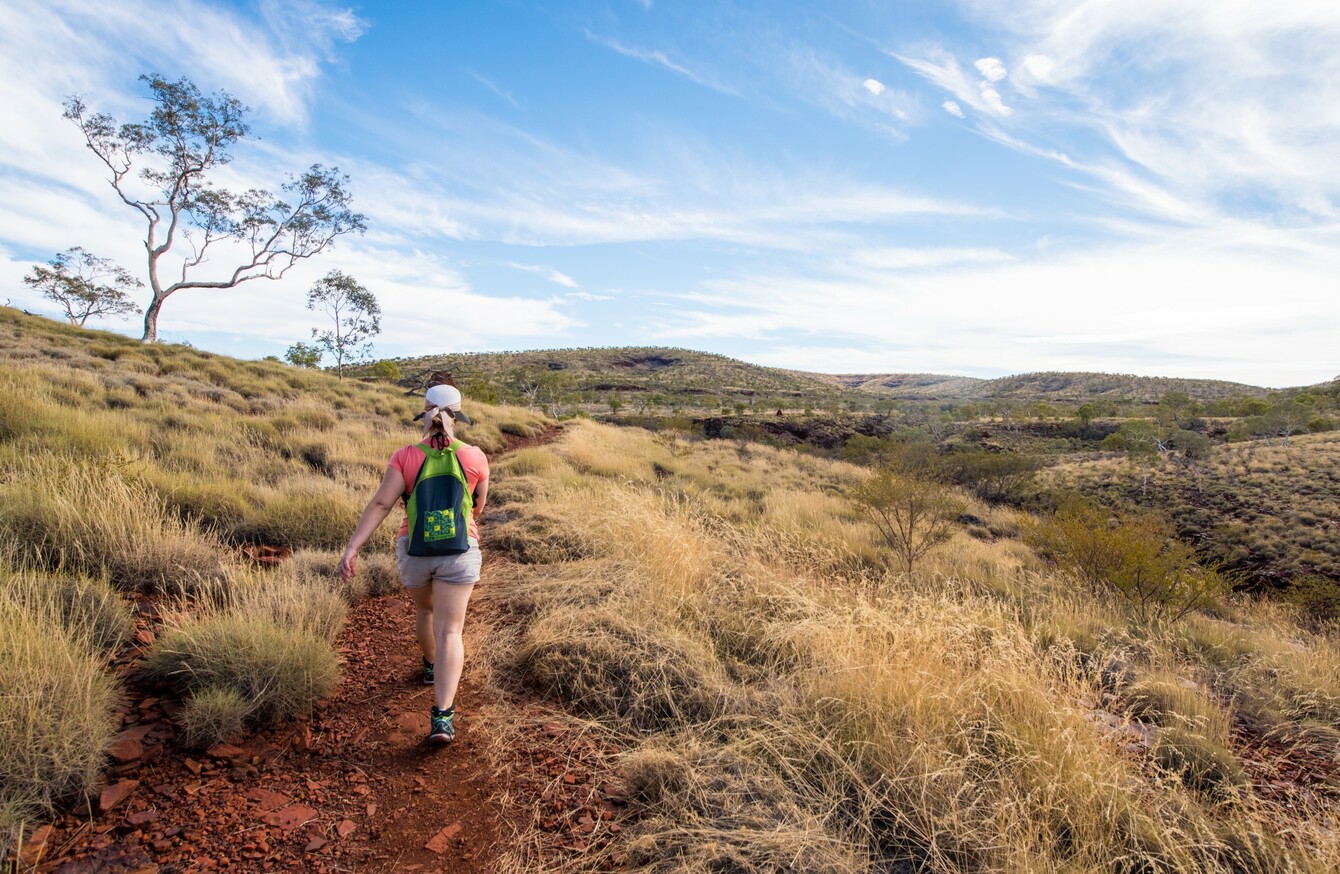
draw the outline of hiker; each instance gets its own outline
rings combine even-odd
[[[405,446],[393,454],[379,488],[363,512],[339,562],[340,576],[347,581],[356,574],[357,553],[400,499],[404,499],[407,512],[397,542],[398,570],[416,608],[416,632],[423,656],[422,683],[435,687],[428,742],[442,745],[454,740],[454,699],[462,672],[464,655],[462,633],[467,604],[482,567],[476,522],[487,501],[489,469],[483,450],[456,440],[455,423],[474,424],[461,409],[461,393],[452,385],[434,385],[425,393],[422,442]],[[468,523],[463,528],[454,524],[462,516]],[[439,495],[453,494],[443,505]]]

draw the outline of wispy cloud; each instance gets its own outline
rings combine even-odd
[[[584,30],[587,39],[626,57],[673,72],[697,84],[728,95],[739,96],[739,91],[708,73],[690,68],[684,63],[672,59],[663,51],[632,46],[612,38],[598,35],[588,30]]]
[[[550,282],[569,288],[578,288],[577,282],[565,274],[553,268],[542,265],[534,265],[518,263],[509,263],[509,267],[519,270],[540,275]]]
[[[959,104],[955,101],[946,99],[942,104],[945,111],[954,116],[961,119],[966,118]]]
[[[984,115],[979,120],[985,133],[1032,154],[1064,156],[1067,167],[1087,174],[1096,191],[1160,220],[1216,224],[1247,218],[1263,227],[1333,224],[1340,218],[1340,165],[1333,158],[1340,135],[1340,3],[1306,2],[1266,5],[1238,0],[1185,0],[1174,10],[1156,0],[1087,0],[1061,5],[1048,0],[963,0],[968,16],[998,32],[1012,73],[1000,57],[981,58],[975,63],[985,79],[977,84],[964,74],[951,50],[938,46],[910,48],[896,55],[909,67]],[[1082,158],[1060,143],[1087,142]]]
[[[1003,117],[1010,115],[1012,111],[1004,102],[999,92],[994,86],[990,78],[978,80],[966,73],[955,58],[942,48],[932,46],[922,48],[914,53],[892,53],[893,56],[930,82],[950,92],[956,100],[955,105],[963,104],[990,116]],[[1003,65],[998,69],[987,63],[988,69],[1004,78]],[[990,62],[996,59],[982,59]]]
[[[503,88],[476,70],[472,69],[468,71],[471,78],[475,80],[514,108],[520,108],[520,105],[511,92]]]

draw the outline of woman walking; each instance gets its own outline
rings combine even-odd
[[[347,580],[356,574],[357,553],[401,498],[406,501],[407,515],[396,544],[399,574],[416,607],[416,631],[423,658],[423,682],[435,687],[428,742],[441,745],[454,739],[454,700],[462,671],[464,656],[462,633],[466,609],[474,584],[479,581],[481,565],[477,521],[487,501],[489,469],[484,451],[456,439],[455,423],[473,424],[461,410],[461,393],[453,385],[430,386],[425,395],[423,440],[394,452],[379,488],[363,512],[338,564],[341,577]],[[468,526],[462,531],[455,524],[463,516]]]

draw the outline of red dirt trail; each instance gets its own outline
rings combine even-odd
[[[475,716],[488,704],[498,713],[498,690],[473,680],[469,653],[480,651],[479,629],[513,620],[503,599],[473,600],[466,626],[467,669],[457,701],[458,740],[443,748],[424,744],[432,689],[418,682],[419,657],[413,631],[413,608],[404,593],[361,601],[352,608],[336,645],[343,661],[338,689],[312,715],[200,753],[178,748],[171,719],[179,705],[136,682],[138,658],[153,641],[158,605],[141,599],[136,641],[113,665],[124,683],[121,724],[102,794],[28,835],[19,869],[47,872],[115,871],[139,874],[239,870],[490,872],[499,855],[534,824],[542,839],[531,843],[566,855],[605,845],[618,830],[624,801],[608,782],[608,753],[554,719],[554,705],[522,692],[503,696],[516,725],[501,763],[489,754],[489,728],[476,729]],[[486,528],[483,589],[507,558],[489,555]],[[552,441],[555,432],[512,442],[508,450]]]

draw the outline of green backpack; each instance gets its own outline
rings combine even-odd
[[[465,553],[469,550],[468,523],[473,504],[466,477],[455,451],[463,445],[458,439],[440,451],[425,443],[417,444],[426,456],[417,478],[406,500],[409,530],[406,553],[412,556],[439,556]]]

